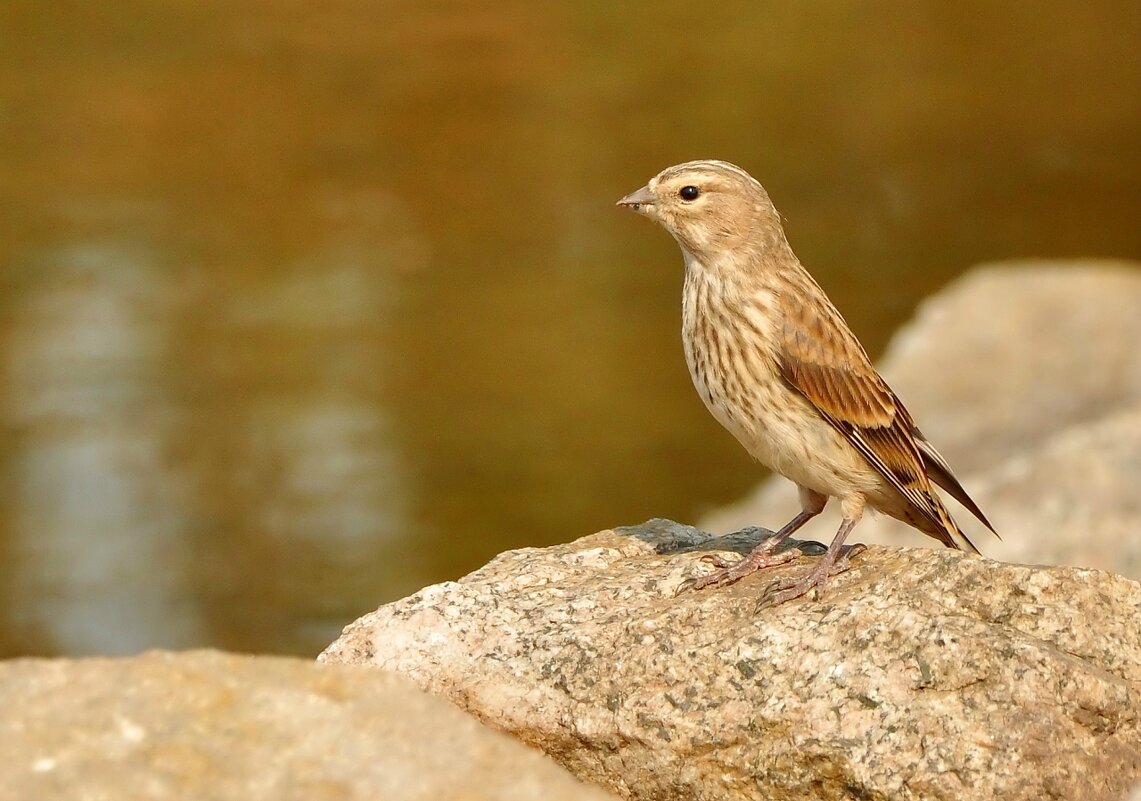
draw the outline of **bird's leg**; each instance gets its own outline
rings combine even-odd
[[[828,496],[800,487],[802,510],[772,536],[760,543],[744,558],[734,561],[728,561],[719,556],[711,554],[703,558],[717,566],[718,570],[708,575],[689,579],[679,588],[679,592],[688,589],[697,590],[728,585],[760,569],[786,563],[802,555],[799,549],[791,548],[779,553],[774,553],[780,545],[803,525],[822,511],[827,501]]]
[[[849,502],[845,500],[844,516],[836,535],[818,564],[810,573],[798,580],[789,578],[779,579],[769,586],[758,605],[758,609],[781,604],[785,602],[805,595],[813,590],[822,590],[829,578],[851,568],[850,557],[865,548],[861,543],[845,548],[843,542],[859,520],[862,512],[863,501]]]
[[[716,553],[704,554],[701,559],[723,569],[742,567],[746,568],[742,576],[759,568],[783,563],[796,558],[801,552],[796,548],[785,550],[779,557],[773,556],[776,549],[793,533],[817,513],[801,511],[781,529],[757,545],[747,556],[732,559],[728,559]]]

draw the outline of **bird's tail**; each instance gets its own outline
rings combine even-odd
[[[942,531],[935,535],[948,547],[981,555],[980,551],[970,540],[962,530],[938,497],[932,491],[931,496],[932,504],[941,524]]]

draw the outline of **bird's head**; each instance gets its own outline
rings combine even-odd
[[[762,185],[739,167],[723,161],[700,160],[669,167],[650,180],[646,186],[622,198],[617,204],[653,219],[673,235],[685,252],[699,259],[747,246],[762,247],[785,239],[778,215]]]

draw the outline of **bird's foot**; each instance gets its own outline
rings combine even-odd
[[[850,546],[844,547],[839,556],[832,560],[826,555],[812,571],[800,579],[782,578],[775,581],[767,587],[756,607],[756,611],[782,604],[790,600],[804,596],[813,591],[818,595],[823,589],[828,579],[851,568],[851,558],[867,549],[863,543],[857,543]]]
[[[775,538],[770,538],[752,550],[747,556],[734,560],[726,560],[723,556],[716,554],[704,554],[700,560],[712,564],[719,569],[705,576],[693,577],[682,582],[675,595],[690,590],[698,590],[729,585],[758,570],[790,562],[804,554],[797,548],[788,548],[778,553],[773,553],[779,543]]]

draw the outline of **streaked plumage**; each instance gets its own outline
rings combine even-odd
[[[686,266],[683,294],[683,346],[694,385],[710,412],[759,461],[798,484],[804,510],[740,563],[720,563],[722,570],[694,581],[695,588],[731,583],[758,568],[789,560],[788,554],[775,554],[776,545],[822,509],[829,497],[839,498],[845,520],[818,568],[800,582],[785,582],[772,599],[778,603],[823,585],[829,575],[847,567],[842,542],[868,505],[901,520],[951,547],[978,551],[959,528],[931,486],[934,482],[994,530],[880,375],[838,311],[796,257],[786,239],[779,216],[762,186],[738,166],[718,161],[694,161],[666,169],[644,187],[618,202],[656,220],[678,241]]]

